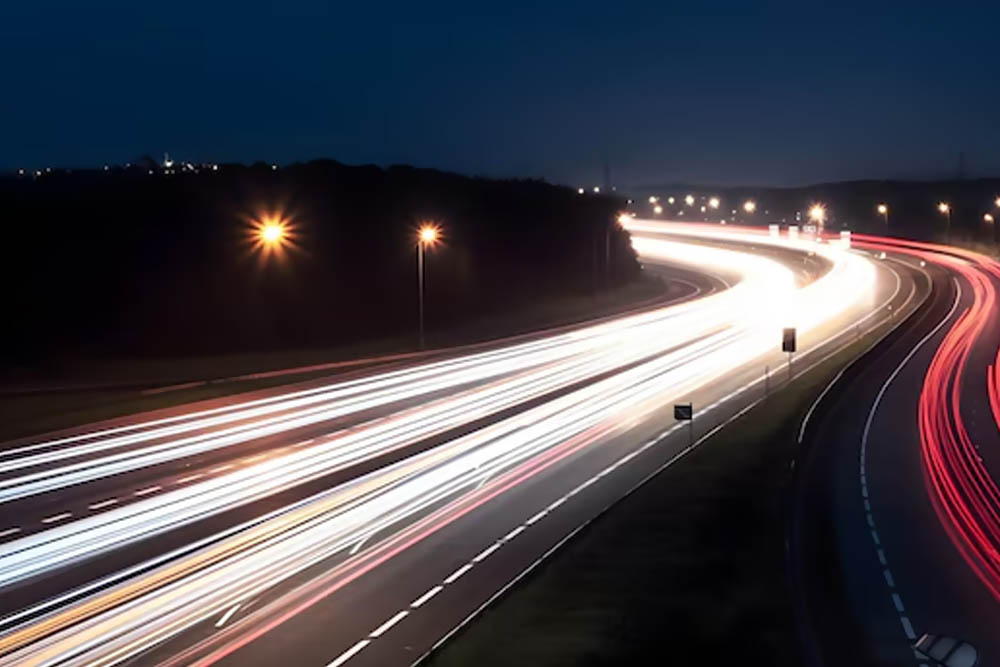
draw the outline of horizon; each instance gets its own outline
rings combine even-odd
[[[498,178],[523,177],[568,184],[601,183],[607,161],[614,182],[626,184],[682,181],[793,187],[807,183],[878,179],[946,179],[958,174],[1000,174],[1000,133],[993,119],[1000,102],[1000,57],[993,34],[1000,8],[960,3],[946,11],[891,2],[869,9],[863,23],[845,12],[776,6],[751,10],[731,1],[711,11],[679,4],[640,3],[611,15],[601,3],[486,9],[454,4],[418,9],[406,6],[336,8],[302,2],[279,7],[219,4],[194,12],[119,4],[94,8],[59,2],[58,10],[17,4],[1,32],[0,55],[14,64],[1,75],[11,103],[4,109],[2,168],[124,163],[146,152],[167,150],[192,161],[246,162],[261,154],[281,165],[325,153],[350,164],[406,164]]]

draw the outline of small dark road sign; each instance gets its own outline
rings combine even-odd
[[[686,404],[675,404],[674,409],[674,416],[675,420],[693,420],[693,408],[691,403]]]
[[[794,328],[783,328],[782,345],[782,351],[785,352],[791,353],[796,351],[796,329]]]

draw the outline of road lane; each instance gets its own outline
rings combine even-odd
[[[760,330],[759,323],[764,314],[775,309],[776,303],[762,308],[759,302],[748,305],[756,309],[751,320],[759,325],[729,333],[719,332],[702,344],[707,347],[692,349],[686,358],[671,358],[669,354],[650,359],[631,368],[505,419],[489,427],[475,431],[427,454],[442,454],[449,447],[459,448],[470,442],[464,456],[483,456],[488,451],[496,451],[493,460],[500,466],[487,477],[468,467],[470,458],[444,461],[443,466],[465,465],[462,481],[458,485],[467,490],[455,497],[455,490],[427,500],[417,513],[409,512],[406,517],[410,527],[380,538],[369,531],[342,532],[337,545],[324,544],[325,551],[316,552],[312,545],[319,543],[306,537],[308,527],[297,529],[296,537],[310,555],[297,556],[303,566],[296,570],[286,561],[275,560],[272,570],[281,580],[282,586],[277,586],[277,580],[254,594],[271,596],[271,601],[242,600],[227,591],[237,589],[236,576],[226,578],[222,573],[228,564],[221,563],[211,575],[231,582],[230,588],[195,586],[189,574],[173,580],[177,586],[200,592],[213,591],[216,597],[194,610],[186,609],[192,604],[181,604],[174,617],[166,618],[167,611],[162,599],[168,587],[152,591],[160,599],[143,602],[136,598],[134,604],[145,604],[160,625],[150,625],[154,617],[137,613],[132,616],[133,622],[140,622],[133,631],[122,630],[124,621],[119,612],[117,618],[93,621],[90,631],[94,637],[108,638],[111,628],[116,628],[117,642],[102,641],[99,646],[80,646],[81,628],[78,621],[71,632],[78,650],[89,651],[99,648],[105,659],[111,660],[117,651],[129,652],[142,649],[142,642],[148,645],[154,634],[153,627],[161,627],[159,638],[170,641],[160,649],[181,650],[174,643],[190,644],[204,628],[204,621],[211,619],[210,627],[215,628],[219,617],[240,604],[213,637],[227,636],[236,633],[245,638],[257,630],[248,631],[248,626],[260,627],[260,620],[248,624],[244,619],[251,618],[255,605],[273,612],[266,604],[280,604],[294,610],[294,600],[306,592],[317,590],[317,581],[363,568],[362,561],[370,562],[408,531],[427,521],[433,521],[437,531],[442,531],[476,512],[458,515],[460,505],[473,502],[477,495],[489,494],[520,471],[524,474],[531,470],[531,476],[523,478],[477,510],[481,512],[497,506],[501,498],[525,497],[534,506],[532,514],[524,519],[526,529],[516,537],[529,536],[532,528],[551,516],[559,516],[579,498],[588,498],[592,490],[621,470],[642,470],[647,468],[635,467],[642,461],[649,465],[647,454],[662,440],[676,442],[676,437],[665,433],[649,432],[650,426],[664,423],[663,404],[671,395],[692,398],[699,407],[699,425],[704,424],[702,414],[710,421],[745,401],[750,387],[760,388],[763,379],[760,375],[761,363],[779,365],[782,361],[780,355],[765,352],[773,347],[774,322]],[[901,279],[890,270],[879,268],[878,294],[853,305],[849,312],[835,322],[809,321],[809,308],[797,303],[803,322],[802,349],[807,350],[820,343],[823,347],[815,350],[814,356],[843,343],[844,336],[838,334],[846,327],[863,320],[868,325],[877,325],[886,313],[873,307],[882,308],[892,300],[898,308],[908,301],[911,292],[901,288]],[[319,509],[315,498],[307,505],[312,518],[293,524],[306,527],[311,521],[337,521],[347,526],[366,526],[371,516],[360,519],[345,519],[347,511],[338,514],[336,508],[344,506],[344,499],[335,500],[327,497],[321,501],[330,505]],[[573,486],[539,508],[531,489],[532,480],[543,478],[550,470],[560,470],[559,487]],[[471,580],[478,564],[474,564],[448,583],[449,573],[445,573],[439,584],[424,580],[423,569],[408,568],[412,580],[428,584],[427,590],[432,590],[435,585],[450,586]],[[408,496],[400,490],[405,484],[393,487],[393,483],[383,480],[374,486],[402,496],[395,506],[402,508],[413,504],[416,496]],[[409,553],[419,553],[427,542],[423,542],[419,547],[415,545],[378,564],[380,581],[384,581],[382,568],[405,559]],[[52,639],[47,640],[28,647],[32,652],[52,651],[66,656],[66,645]],[[593,465],[603,454],[617,450],[625,451],[610,470],[606,467],[594,472]],[[497,548],[482,558],[481,563],[497,563],[504,553],[513,553],[515,549]],[[485,544],[475,544],[475,553],[467,555],[471,561],[493,545],[500,536],[492,535]],[[634,338],[640,342],[653,338],[662,346],[662,331],[650,336],[644,332]],[[432,465],[423,472],[405,479],[411,480],[422,479],[420,475],[439,474],[441,468]],[[374,576],[338,581],[338,591],[357,581],[373,580]],[[175,601],[187,602],[186,596],[177,588],[169,590]],[[619,361],[632,350],[613,349],[612,358]],[[345,557],[343,552],[357,545],[362,539],[367,541],[364,547]],[[374,473],[382,476],[399,471],[398,464]],[[266,546],[277,553],[291,544],[284,536],[285,544]],[[449,472],[440,477],[452,484],[460,478]],[[409,615],[398,617],[392,626],[404,627]],[[719,358],[735,360],[736,368],[717,363]],[[398,609],[371,627],[376,628],[398,614]],[[412,466],[424,455],[407,458],[402,464]],[[566,494],[583,484],[588,491],[581,491],[568,498]],[[419,488],[425,494],[428,490],[441,491],[443,487],[432,485]],[[294,617],[300,619],[315,619],[317,614],[310,613]],[[219,652],[218,647],[206,647],[206,656]],[[347,652],[361,640],[356,638],[343,649]],[[739,364],[736,359],[754,358],[751,364]],[[488,521],[475,524],[488,530],[493,526]],[[178,569],[178,562],[165,563],[164,568]],[[462,595],[461,605],[467,605],[474,600]],[[696,255],[695,246],[688,246],[684,252]],[[379,509],[386,512],[390,507],[380,500]],[[734,309],[734,302],[723,301],[725,308]],[[232,564],[239,561],[228,561],[230,571],[240,571]],[[754,269],[768,273],[757,261]],[[621,493],[621,488],[613,484],[612,493]],[[585,504],[583,512],[593,512],[593,507]],[[145,637],[138,645],[136,631]],[[350,489],[342,488],[335,491],[342,495]],[[197,574],[197,569],[188,568],[184,572]],[[453,517],[450,522],[444,522],[441,516]],[[459,568],[451,571],[451,576],[465,566],[459,564]],[[310,576],[309,568],[321,568]],[[386,628],[384,634],[390,637],[392,628]],[[201,485],[206,483],[195,479],[192,484]],[[279,521],[288,523],[287,516],[282,516]],[[219,542],[205,548],[219,548]],[[665,377],[674,378],[664,386]],[[536,549],[530,548],[535,558],[538,553]],[[22,563],[29,563],[32,559],[22,559]],[[268,462],[253,463],[260,467]],[[362,478],[364,485],[372,480]],[[360,659],[362,652],[360,648],[356,653]],[[725,255],[729,261],[735,259],[730,255]],[[571,414],[573,418],[565,421],[566,416]],[[576,448],[566,443],[578,443]],[[141,575],[148,579],[149,571]],[[414,576],[413,572],[420,572],[420,577]],[[421,539],[429,539],[432,532]],[[270,617],[281,617],[269,612]],[[534,466],[523,470],[521,466]],[[418,491],[411,487],[408,492]],[[837,340],[827,341],[832,336]],[[368,615],[367,611],[359,619]],[[127,582],[115,585],[124,586]]]

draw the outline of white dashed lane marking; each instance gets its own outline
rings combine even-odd
[[[65,512],[59,514],[47,517],[42,519],[42,523],[47,524],[56,522],[72,517],[72,512]]]
[[[88,506],[88,509],[95,511],[103,509],[109,507],[118,503],[117,498],[111,498],[92,504]]]
[[[411,603],[411,608],[418,608],[443,590],[443,586],[437,585],[429,590]]]
[[[186,476],[175,481],[174,483],[178,485],[185,484],[198,479],[204,477],[204,473],[197,473],[190,475]]]
[[[470,570],[474,566],[470,563],[467,563],[448,576],[444,581],[445,584],[452,584],[458,579]]]
[[[369,644],[371,640],[365,639],[358,642],[327,665],[327,667],[339,667],[349,660],[355,655],[365,648]]]
[[[383,634],[409,614],[408,610],[402,610],[390,618],[377,628],[370,633],[369,637],[373,638],[377,638]]]
[[[149,487],[135,491],[134,494],[136,496],[143,496],[151,494],[159,491],[163,488],[157,484],[153,486]]]
[[[0,538],[7,537],[16,534],[20,532],[20,527],[13,527],[0,531]]]

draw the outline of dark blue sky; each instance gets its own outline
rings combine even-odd
[[[614,181],[625,184],[673,181],[786,185],[831,179],[882,177],[934,177],[954,174],[961,149],[970,175],[1000,174],[1000,5],[996,3],[792,3],[548,2],[531,3],[307,2],[39,2],[6,2],[0,16],[0,166],[90,165],[131,160],[144,153],[202,161],[276,161],[331,157],[347,162],[408,163],[489,175],[534,176],[571,184],[600,183],[604,152],[610,156]]]

